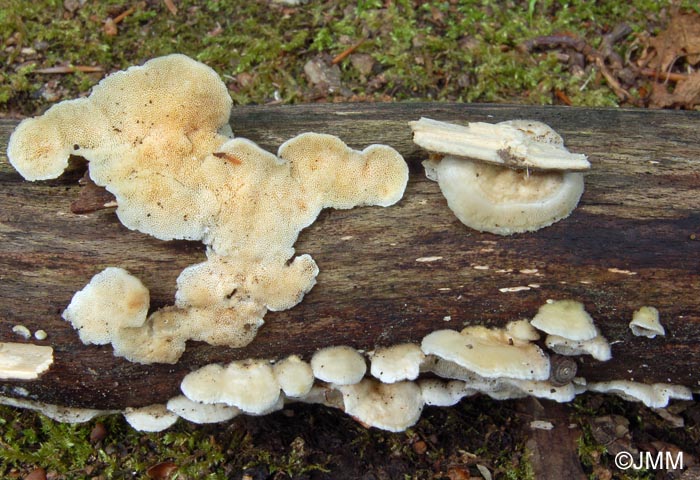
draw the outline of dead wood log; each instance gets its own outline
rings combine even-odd
[[[321,269],[317,284],[301,304],[286,312],[268,313],[256,340],[244,349],[230,349],[192,343],[177,365],[139,365],[113,356],[111,347],[84,346],[61,314],[75,292],[106,266],[124,266],[149,286],[154,309],[172,303],[177,275],[186,266],[204,259],[202,244],[187,242],[163,242],[123,227],[111,210],[73,215],[69,206],[77,197],[84,164],[76,160],[74,168],[55,181],[31,183],[23,181],[2,156],[0,171],[0,341],[22,341],[11,331],[14,324],[47,331],[49,337],[41,343],[54,346],[55,362],[50,371],[34,381],[0,381],[0,394],[13,396],[17,386],[27,389],[33,398],[56,404],[108,409],[162,402],[177,394],[180,380],[188,371],[208,363],[247,358],[278,358],[294,352],[308,358],[318,347],[343,344],[366,350],[407,341],[418,342],[430,331],[476,324],[499,327],[514,319],[531,317],[547,298],[581,300],[612,345],[613,360],[605,363],[584,359],[578,371],[589,380],[630,379],[643,382],[669,382],[698,388],[700,377],[700,150],[698,139],[699,112],[559,108],[523,106],[406,103],[235,107],[230,123],[237,136],[250,138],[272,152],[288,138],[307,130],[337,135],[356,149],[375,142],[392,145],[409,161],[412,174],[404,199],[394,207],[324,211],[314,225],[302,232],[295,249],[312,255]],[[561,133],[571,151],[588,154],[593,165],[581,203],[571,217],[537,233],[500,237],[467,229],[449,211],[437,185],[425,179],[419,162],[426,156],[412,142],[407,122],[423,116],[450,121],[499,121],[516,118],[543,120]],[[668,335],[654,339],[633,337],[628,326],[633,311],[643,305],[657,306]],[[0,150],[4,153],[16,120],[0,119]],[[415,262],[419,257],[442,257],[434,262]],[[529,287],[509,292],[508,287]]]

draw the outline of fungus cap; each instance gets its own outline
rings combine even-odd
[[[337,388],[343,393],[344,411],[364,424],[393,432],[400,432],[415,424],[420,417],[424,403],[420,388],[413,382],[398,382],[390,384],[385,384],[373,379],[365,379],[355,385],[342,385]]]
[[[289,397],[301,397],[308,394],[312,387],[314,382],[314,375],[311,366],[305,362],[298,356],[292,355],[274,364],[272,368],[275,375],[285,395]]]
[[[200,402],[193,401],[183,395],[180,395],[169,400],[166,405],[167,409],[179,417],[194,423],[200,424],[215,423],[227,421],[235,417],[241,413],[241,409],[223,404],[207,404]]]
[[[417,378],[420,372],[420,366],[423,361],[425,356],[419,346],[414,344],[402,344],[394,346],[376,349],[370,356],[371,365],[370,374],[384,383],[392,383],[404,380],[413,380]]]
[[[35,379],[48,370],[53,363],[53,348],[48,346],[43,346],[26,343],[0,342],[0,379],[9,379],[30,380]]]
[[[477,393],[477,391],[466,387],[465,382],[456,380],[446,382],[438,379],[422,379],[418,382],[425,405],[447,407],[455,405],[464,397]]]
[[[1,396],[0,394],[0,405],[5,405],[20,408],[24,408],[36,411],[58,422],[67,423],[84,423],[89,421],[96,417],[115,413],[119,412],[112,410],[101,410],[85,408],[69,407],[62,406],[21,398],[23,399]]]
[[[481,326],[466,327],[461,333],[453,330],[439,330],[428,335],[422,341],[421,348],[425,354],[431,354],[455,363],[483,377],[492,378],[506,377],[520,379],[544,380],[549,377],[549,359],[539,347],[527,341],[520,340],[508,335],[505,331],[497,329],[492,330]]]
[[[186,375],[183,379],[180,387],[185,396],[191,400],[209,404],[217,404],[221,403],[238,408],[247,413],[260,414],[275,406],[280,398],[280,386],[269,363],[261,360],[233,361],[225,367],[215,364],[210,364]]]
[[[665,329],[660,323],[658,310],[654,307],[644,306],[633,313],[633,318],[629,325],[632,332],[635,336],[644,336],[648,338],[654,338],[658,335],[665,336]]]
[[[546,303],[539,308],[538,312],[530,322],[532,326],[551,335],[555,335],[576,341],[581,341],[590,340],[596,337],[598,333],[591,316],[586,312],[583,304],[579,302],[571,300],[559,300]]]
[[[526,341],[535,341],[539,340],[540,336],[536,329],[531,324],[529,320],[525,319],[512,321],[507,324],[505,328],[506,333],[516,339]]]
[[[602,361],[609,361],[612,357],[610,344],[604,336],[599,334],[592,339],[588,340],[572,340],[556,335],[548,335],[545,341],[546,346],[553,351],[558,354],[566,356],[574,356],[588,354],[597,360]]]
[[[409,123],[413,131],[413,141],[428,151],[447,156],[472,159],[514,168],[524,168],[573,171],[590,169],[590,164],[585,155],[569,153],[563,146],[563,140],[551,127],[541,122],[530,120],[518,120],[502,122],[495,124],[480,122],[470,122],[465,126],[424,118],[418,121]]]
[[[325,348],[318,351],[314,354],[311,360],[311,367],[315,377],[320,380],[339,385],[357,384],[364,376],[366,371],[366,363],[364,357],[358,353],[355,349],[345,346],[334,346]]]
[[[594,382],[588,383],[586,387],[588,391],[604,393],[613,393],[627,400],[636,401],[640,401],[649,408],[665,408],[668,404],[670,399],[692,400],[693,396],[691,390],[684,386],[663,383],[647,384],[632,381],[618,380],[619,381],[601,382]]]
[[[78,332],[81,340],[85,344],[94,344],[101,345],[110,343],[119,329],[142,326],[146,319],[149,305],[149,292],[139,279],[131,275],[123,268],[110,267],[95,275],[83,289],[75,293],[70,303],[62,315],[65,320],[69,321]]]
[[[172,426],[177,420],[178,416],[167,409],[165,405],[157,404],[147,406],[138,408],[129,407],[125,409],[124,416],[127,421],[135,430],[147,432],[160,432]]]

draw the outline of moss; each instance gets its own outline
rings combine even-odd
[[[3,0],[7,7],[0,10],[0,40],[3,44],[1,67],[0,107],[26,114],[38,112],[57,100],[78,96],[101,78],[102,74],[38,74],[35,70],[64,64],[98,66],[111,73],[155,56],[176,52],[185,53],[214,67],[228,83],[236,103],[301,102],[314,98],[303,72],[303,65],[319,53],[336,55],[362,39],[366,39],[357,52],[370,55],[376,63],[370,76],[363,78],[346,58],[341,64],[343,86],[347,92],[370,99],[437,100],[547,104],[556,102],[555,90],[565,93],[576,106],[612,106],[619,102],[595,70],[575,75],[551,52],[524,53],[520,47],[528,38],[562,32],[579,36],[595,47],[605,32],[624,20],[638,33],[660,27],[659,20],[671,1],[635,0],[625,3],[573,0],[566,3],[547,1],[419,2],[410,0],[314,1],[296,8],[257,2],[178,1],[178,15],[170,14],[163,2],[136,2],[128,5],[121,0],[85,3],[72,13],[58,0]],[[135,9],[118,24],[118,33],[110,37],[103,28],[105,20],[122,12],[129,6]],[[625,57],[633,47],[631,41],[619,44],[619,53]],[[694,1],[683,0],[681,7],[698,8]]]

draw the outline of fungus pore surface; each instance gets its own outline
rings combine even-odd
[[[125,271],[102,272],[75,298],[63,316],[76,327],[85,343],[113,343],[116,354],[138,363],[177,362],[188,339],[240,348],[252,341],[266,311],[292,308],[313,287],[319,268],[309,255],[294,256],[294,244],[300,231],[312,223],[324,207],[345,209],[365,205],[390,206],[402,197],[408,178],[408,167],[395,149],[375,144],[360,152],[350,149],[337,137],[306,132],[282,144],[277,155],[265,151],[250,141],[220,134],[226,129],[232,103],[224,84],[210,67],[176,53],[109,76],[96,86],[89,97],[58,103],[41,116],[22,121],[9,139],[8,154],[11,163],[28,181],[57,178],[67,166],[71,153],[88,159],[90,179],[116,196],[118,218],[125,226],[164,240],[181,239],[202,241],[207,247],[207,261],[186,268],[179,277],[175,304],[145,317],[149,301],[146,289]],[[120,297],[109,294],[109,288],[117,286],[129,294]],[[89,313],[107,305],[111,307],[96,318]]]

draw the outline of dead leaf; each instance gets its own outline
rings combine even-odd
[[[46,480],[47,476],[46,475],[46,471],[42,468],[37,468],[27,475],[24,479],[25,480]]]
[[[170,461],[166,461],[155,465],[149,468],[146,473],[148,477],[153,479],[160,480],[164,480],[169,479],[171,475],[177,471],[178,467],[174,462]]]
[[[105,22],[103,28],[103,32],[108,36],[115,36],[118,34],[118,30],[117,26],[115,22],[112,18],[108,18]]]
[[[677,108],[692,109],[696,106],[700,105],[700,71],[689,75],[683,80],[677,82],[675,87],[671,93],[669,90],[670,86],[665,83],[654,83],[649,105],[652,108]]]
[[[700,63],[700,14],[684,12],[675,14],[671,19],[667,29],[655,37],[649,39],[649,45],[652,50],[647,64],[649,68],[668,71],[680,57],[685,57],[688,64],[693,65]]]

